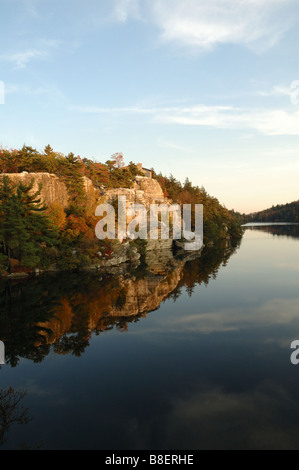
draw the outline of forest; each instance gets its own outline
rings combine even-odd
[[[42,152],[25,145],[21,150],[0,148],[0,214],[1,218],[0,235],[0,269],[1,273],[22,272],[31,272],[36,269],[45,270],[54,264],[61,271],[75,270],[94,263],[100,250],[103,257],[112,257],[119,241],[111,240],[99,241],[95,235],[95,227],[98,220],[95,216],[96,202],[90,200],[84,188],[83,177],[90,178],[95,188],[132,188],[136,175],[140,175],[136,164],[131,162],[126,166],[122,152],[114,154],[104,163],[100,163],[93,159],[83,158],[72,153],[65,155],[55,151],[49,144]],[[160,184],[166,197],[179,204],[204,204],[204,242],[217,241],[225,238],[238,239],[242,236],[242,229],[238,220],[229,210],[222,206],[216,198],[209,195],[204,187],[194,186],[187,178],[184,184],[175,179],[173,175],[165,176],[156,173],[153,168],[153,176]],[[33,193],[34,173],[52,173],[60,178],[66,185],[69,197],[69,206],[65,209],[58,203],[47,207],[40,197],[41,187],[38,192]],[[31,184],[15,183],[9,178],[9,174],[31,172],[33,178]]]
[[[246,222],[282,222],[299,223],[299,200],[294,202],[283,205],[278,205],[266,210],[256,213],[250,214],[246,216]]]

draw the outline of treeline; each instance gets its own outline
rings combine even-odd
[[[209,195],[204,187],[194,186],[187,177],[183,184],[177,180],[173,175],[167,177],[160,174],[156,174],[153,170],[153,177],[157,179],[164,192],[164,196],[171,199],[173,202],[181,205],[186,204],[204,204],[204,242],[217,241],[229,237],[236,240],[242,236],[242,229],[239,221],[229,210],[222,206],[217,198]],[[193,221],[193,230],[195,225]]]
[[[41,152],[29,146],[24,146],[20,150],[0,148],[0,173],[20,173],[24,172],[33,173],[43,172],[53,174],[68,181],[74,178],[76,183],[79,177],[85,176],[92,180],[94,186],[102,186],[113,188],[121,187],[126,188],[131,188],[136,175],[140,174],[135,164],[131,162],[125,167],[123,155],[120,153],[113,154],[111,158],[104,163],[100,163],[93,160],[76,156],[72,153],[65,155],[59,152],[54,151],[52,147],[49,145]]]
[[[283,205],[278,205],[266,210],[256,213],[250,214],[244,217],[247,223],[254,222],[284,222],[299,223],[299,200],[294,202]]]
[[[141,174],[133,162],[126,166],[122,153],[115,154],[103,164],[71,153],[67,155],[55,152],[49,145],[41,152],[25,145],[21,150],[12,150],[0,149],[0,271],[9,273],[27,270],[46,269],[53,265],[62,270],[73,270],[83,266],[87,266],[99,260],[99,251],[104,259],[109,258],[119,249],[118,242],[113,240],[99,241],[95,235],[95,227],[98,220],[95,216],[95,211],[98,201],[85,191],[84,177],[90,178],[96,188],[132,188],[136,176]],[[160,184],[166,197],[179,204],[204,204],[204,243],[229,238],[236,239],[242,237],[242,230],[237,219],[213,197],[208,194],[204,188],[194,187],[188,179],[183,185],[172,176],[167,177],[153,172],[154,176]],[[40,199],[41,188],[33,194],[34,178],[30,184],[15,183],[9,178],[9,174],[22,172],[35,173],[45,172],[54,174],[66,183],[70,202],[67,208],[62,207],[58,202],[46,207]]]

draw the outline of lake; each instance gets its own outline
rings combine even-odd
[[[149,269],[144,267],[119,274],[67,274],[0,283],[0,339],[5,342],[7,364],[0,369],[0,399],[1,415],[6,417],[6,424],[0,421],[0,449],[168,450],[233,449],[299,449],[299,367],[291,364],[291,342],[299,338],[299,225],[260,225],[247,227],[242,242],[235,247],[223,246],[205,249],[200,258],[152,263]]]

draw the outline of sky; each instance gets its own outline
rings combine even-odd
[[[41,150],[48,144],[63,154],[73,153],[105,163],[114,153],[122,152],[126,162],[140,163],[167,176],[171,174],[183,183],[187,177],[195,185],[202,186],[228,208],[247,213],[299,199],[299,29],[298,0],[28,0],[0,0],[0,144],[5,148],[20,148],[25,144]]]

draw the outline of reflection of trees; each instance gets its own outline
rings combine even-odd
[[[48,321],[53,315],[53,312],[58,302],[57,295],[50,290],[47,282],[33,280],[27,283],[18,282],[14,283],[11,281],[0,283],[0,339],[5,342],[7,363],[13,366],[17,366],[20,356],[25,357],[35,362],[41,362],[45,356],[49,353],[49,347],[46,340],[46,336],[50,337],[52,332],[46,328],[40,327],[36,323]],[[39,343],[39,348],[35,345]]]
[[[211,280],[217,278],[218,273],[221,268],[227,266],[229,258],[234,254],[239,247],[241,242],[237,242],[228,248],[221,244],[212,249],[204,249],[202,256],[198,259],[193,260],[186,263],[180,280],[175,290],[169,294],[173,300],[177,300],[182,295],[182,288],[185,288],[190,297],[192,295],[196,286],[201,284],[208,285]]]
[[[105,331],[116,329],[121,332],[127,332],[130,323],[137,322],[149,312],[159,308],[160,303],[170,297],[175,300],[185,291],[191,296],[196,285],[207,284],[217,276],[219,269],[227,264],[229,258],[237,247],[218,246],[211,249],[205,249],[199,258],[186,262],[184,258],[174,259],[173,266],[169,268],[165,275],[156,276],[141,266],[140,270],[119,275],[87,274],[60,274],[56,276],[47,276],[20,282],[0,282],[0,338],[6,345],[6,360],[12,367],[17,366],[20,356],[40,363],[52,350],[58,354],[72,354],[80,357],[89,345],[92,333],[98,335]]]
[[[269,226],[266,225],[262,226],[258,226],[246,227],[247,230],[256,231],[260,231],[272,234],[274,236],[284,236],[290,238],[299,238],[299,225],[273,225]]]
[[[16,391],[11,387],[6,390],[0,390],[0,446],[3,446],[5,439],[5,435],[9,430],[10,426],[13,424],[27,424],[30,420],[28,413],[28,409],[24,408],[21,404],[21,402],[26,395],[26,391]]]

